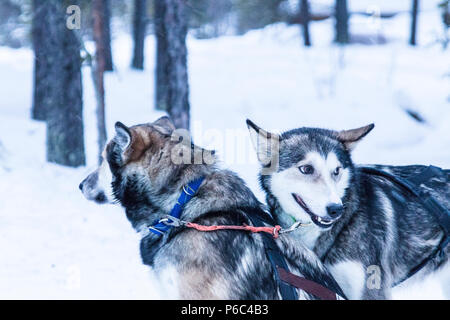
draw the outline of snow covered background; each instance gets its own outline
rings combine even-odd
[[[335,129],[348,129],[374,122],[376,127],[354,152],[354,161],[360,163],[407,164],[419,163],[450,167],[450,53],[435,42],[442,29],[439,13],[435,9],[436,1],[421,1],[423,11],[419,17],[417,49],[406,45],[409,34],[409,15],[403,12],[393,19],[380,21],[356,16],[351,19],[352,34],[386,37],[388,43],[384,45],[353,45],[342,48],[332,45],[332,20],[311,24],[312,48],[303,48],[299,27],[280,24],[249,32],[243,36],[229,36],[207,40],[188,39],[193,140],[198,144],[218,150],[224,166],[236,171],[244,178],[259,197],[264,200],[257,182],[257,166],[244,121],[247,117],[266,129],[281,131],[302,126],[314,126]],[[47,163],[45,159],[45,124],[30,120],[33,62],[31,49],[0,48],[0,298],[81,299],[139,299],[158,298],[158,292],[148,268],[141,264],[138,248],[139,237],[132,229],[121,208],[110,205],[99,206],[84,199],[78,189],[78,184],[96,165],[95,99],[89,68],[84,68],[84,98],[85,136],[88,166],[72,169]],[[107,75],[106,84],[107,121],[108,133],[112,137],[114,123],[119,120],[128,125],[152,121],[162,114],[153,110],[155,39],[150,35],[146,42],[146,69],[144,73],[130,70],[131,39],[127,33],[115,33],[113,48],[116,72]],[[443,298],[439,281],[430,278],[422,287],[417,286],[396,290],[394,298]],[[405,107],[417,111],[426,119],[426,124],[419,123],[406,114]],[[365,11],[368,5],[379,1],[351,1],[351,9]],[[410,1],[395,1],[399,9],[408,10]],[[392,7],[393,1],[382,1]]]

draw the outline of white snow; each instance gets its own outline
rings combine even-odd
[[[337,129],[351,128],[374,122],[377,127],[354,151],[354,161],[362,163],[406,164],[419,163],[450,167],[450,54],[433,42],[441,30],[439,13],[431,7],[419,19],[419,47],[407,47],[409,16],[401,13],[392,20],[384,20],[374,25],[372,19],[352,18],[352,31],[363,34],[382,35],[390,41],[385,45],[354,45],[342,48],[330,44],[332,37],[332,21],[311,24],[313,48],[302,48],[299,27],[280,24],[249,32],[242,37],[230,36],[207,40],[188,39],[193,136],[197,144],[218,150],[224,166],[238,172],[263,201],[263,195],[257,183],[257,166],[244,121],[248,117],[266,129],[279,131],[302,126],[313,126]],[[139,255],[139,237],[132,229],[121,208],[110,205],[99,206],[84,199],[78,189],[78,184],[96,165],[95,101],[89,69],[84,67],[85,133],[88,166],[76,169],[66,168],[45,162],[45,124],[30,120],[32,93],[32,52],[28,49],[13,50],[0,46],[0,298],[86,299],[143,299],[160,297],[151,273],[141,262]],[[131,38],[120,32],[113,43],[116,72],[108,75],[106,80],[107,125],[110,138],[116,121],[130,125],[154,120],[163,113],[153,110],[154,82],[154,37],[148,36],[146,43],[146,71],[130,71]],[[443,298],[437,279],[412,289],[396,291],[395,298]],[[403,111],[406,107],[419,112],[427,121],[426,126],[416,122]]]

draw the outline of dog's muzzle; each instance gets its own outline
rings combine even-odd
[[[344,209],[342,205],[338,204],[331,204],[326,207],[327,213],[327,217],[322,217],[317,215],[312,212],[303,200],[298,194],[292,193],[295,200],[299,205],[311,218],[314,223],[321,228],[325,229],[329,228],[342,216]]]

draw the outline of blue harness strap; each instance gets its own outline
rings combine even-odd
[[[204,179],[204,177],[202,177],[192,181],[188,185],[183,186],[182,191],[176,203],[170,212],[170,216],[179,219],[183,209],[184,205],[191,200],[198,190]],[[161,220],[157,220],[149,227],[149,231],[157,235],[162,235],[170,229],[172,225],[161,222]],[[167,221],[170,223],[171,221]]]

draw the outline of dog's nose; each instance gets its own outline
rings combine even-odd
[[[82,192],[83,188],[83,183],[82,181],[79,185],[79,188]]]
[[[340,217],[343,213],[343,206],[340,204],[333,203],[333,204],[328,205],[326,208],[328,214],[331,218],[336,219]]]

